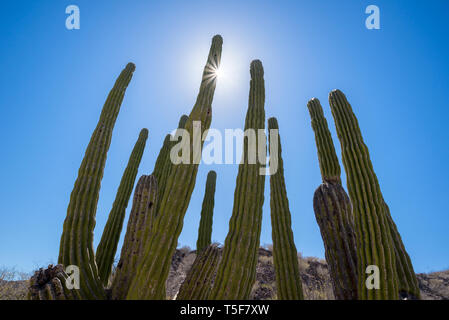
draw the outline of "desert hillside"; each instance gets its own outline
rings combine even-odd
[[[311,300],[333,300],[334,298],[326,261],[313,257],[303,257],[299,254],[298,259],[305,298]],[[276,288],[272,252],[264,248],[260,248],[256,280],[252,293],[251,298],[255,300],[276,299]],[[449,270],[439,272],[435,272],[427,274],[417,274],[422,296],[422,299],[433,300],[449,299]],[[170,273],[167,283],[167,295],[171,298],[175,297],[178,290],[196,256],[195,251],[191,251],[187,248],[177,250],[174,256]]]

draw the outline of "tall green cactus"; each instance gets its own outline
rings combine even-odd
[[[273,117],[268,120],[270,148],[273,143],[277,143],[277,154],[270,154],[270,159],[277,157],[278,167],[276,172],[270,176],[270,199],[271,215],[274,265],[276,277],[278,299],[283,300],[300,300],[304,299],[299,270],[298,258],[291,225],[291,215],[287,195],[284,176],[283,161],[281,155],[282,150],[279,135],[272,135],[272,130],[279,130],[277,119]]]
[[[144,251],[144,257],[138,268],[136,277],[133,281],[128,295],[128,299],[166,299],[165,284],[169,271],[172,257],[176,248],[179,235],[182,230],[184,216],[188,206],[195,183],[203,141],[200,136],[200,141],[194,141],[194,128],[201,134],[210,127],[212,114],[212,102],[216,84],[216,76],[215,72],[219,67],[221,59],[222,45],[223,39],[217,35],[213,37],[207,63],[203,72],[202,82],[196,102],[185,125],[185,129],[189,136],[189,157],[191,164],[182,163],[173,166],[172,171],[166,183],[165,191],[162,197],[157,218],[154,224],[154,229]]]
[[[358,284],[357,265],[356,236],[351,204],[348,196],[341,185],[341,170],[330,132],[319,100],[315,98],[308,102],[308,107],[310,114],[312,127],[314,131],[320,168],[323,182],[314,193],[313,203],[316,219],[320,229],[324,244],[326,260],[328,264],[335,298],[339,300],[352,300],[357,299],[357,288]]]
[[[235,190],[233,211],[229,226],[229,231],[225,241],[222,260],[220,264],[210,298],[215,300],[232,299],[248,299],[255,280],[261,229],[262,209],[264,198],[264,190],[265,176],[260,173],[261,163],[249,164],[247,150],[256,148],[248,148],[248,137],[244,138],[244,155],[243,160],[239,167]],[[265,101],[264,74],[262,63],[258,59],[251,62],[250,71],[251,77],[248,109],[245,122],[245,129],[265,129],[265,114],[264,105]],[[256,146],[266,148],[266,137],[262,142],[256,132]]]
[[[207,300],[212,286],[217,267],[218,266],[221,253],[220,248],[215,244],[210,244],[201,251],[197,251],[197,256],[193,264],[180,288],[176,300]]]
[[[152,226],[158,193],[158,189],[156,179],[153,175],[142,175],[136,186],[134,194],[133,203],[128,222],[127,228],[119,262],[117,266],[111,289],[112,289],[112,298],[116,300],[121,300],[126,298],[131,282],[135,276],[138,264],[142,258],[144,245],[148,240]]]
[[[314,131],[321,174],[324,183],[325,182],[336,183],[341,184],[341,170],[336,152],[334,146],[331,134],[329,130],[327,121],[324,115],[320,102],[317,98],[313,98],[307,104],[311,118],[311,124]]]
[[[110,145],[113,130],[126,89],[131,79],[135,68],[134,64],[129,63],[119,76],[108,96],[100,116],[99,122],[93,133],[79,170],[77,179],[73,189],[67,211],[67,216],[64,223],[61,239],[58,262],[65,266],[74,265],[80,268],[80,294],[85,299],[99,299],[106,298],[102,282],[98,274],[93,247],[93,232],[95,225],[95,217],[101,182],[108,150]]]
[[[347,184],[349,193],[353,206],[357,235],[359,282],[359,299],[397,299],[403,294],[418,298],[419,292],[416,278],[410,260],[384,201],[377,178],[374,172],[368,149],[363,140],[357,119],[354,114],[351,106],[342,92],[334,89],[329,96],[329,100],[342,150],[343,160],[347,177]],[[365,285],[365,271],[368,265],[376,265],[380,271],[380,290],[368,289]],[[402,290],[411,290],[406,293]]]
[[[216,184],[216,180],[217,176],[215,171],[209,171],[207,176],[205,192],[202,207],[200,223],[198,233],[198,237],[196,246],[197,252],[201,252],[205,248],[211,244],[211,239],[213,218],[214,202]]]
[[[128,163],[120,182],[116,196],[106,224],[104,228],[102,236],[96,252],[96,259],[99,275],[105,287],[107,285],[119,241],[127,206],[130,198],[137,174],[148,136],[148,129],[142,129],[130,156]]]
[[[164,140],[163,144],[161,148],[154,167],[152,175],[154,175],[157,181],[158,185],[158,197],[162,199],[165,189],[166,183],[171,172],[173,167],[173,164],[170,159],[170,150],[178,141],[171,141],[171,135],[168,133]],[[179,119],[178,129],[183,129],[188,119],[188,115],[184,115]],[[157,203],[157,207],[155,211],[156,216],[161,202],[161,199]]]

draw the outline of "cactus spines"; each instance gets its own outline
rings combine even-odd
[[[215,300],[234,299],[248,299],[255,280],[261,229],[262,209],[264,198],[264,190],[265,176],[260,174],[261,163],[249,164],[247,151],[254,148],[248,148],[249,143],[247,137],[244,141],[244,156],[239,167],[236,183],[233,210],[229,225],[229,231],[224,244],[222,259],[218,269],[217,274],[210,298]],[[264,108],[265,93],[262,62],[255,59],[251,64],[250,70],[251,76],[249,100],[245,123],[245,129],[265,129],[265,112]],[[266,139],[260,142],[260,136],[256,134],[257,147],[261,144],[266,148]]]
[[[182,230],[184,216],[186,212],[196,180],[199,162],[194,161],[188,164],[184,163],[174,165],[166,183],[165,191],[162,197],[154,227],[155,232],[152,232],[145,248],[143,260],[139,265],[136,276],[131,285],[128,295],[129,299],[166,299],[165,284],[169,271],[173,254],[176,248],[179,235]],[[185,125],[185,130],[189,134],[190,152],[189,157],[191,161],[201,156],[193,146],[193,137],[194,125],[198,127],[201,134],[210,127],[212,114],[212,102],[216,84],[216,80],[214,72],[220,65],[223,39],[218,35],[213,37],[208,59],[203,74],[202,81],[196,102]],[[204,142],[201,138],[200,147]]]
[[[77,300],[81,298],[77,290],[71,290],[67,289],[66,282],[68,276],[65,272],[62,265],[49,265],[47,269],[40,269],[34,273],[30,280],[29,289],[29,298],[32,300]]]
[[[216,184],[216,180],[217,176],[215,171],[209,171],[207,176],[205,192],[203,201],[202,206],[200,223],[198,233],[198,237],[196,247],[198,252],[202,251],[205,248],[211,244],[211,240],[213,217],[214,201]]]
[[[153,175],[144,175],[140,177],[135,189],[132,206],[120,258],[111,287],[112,291],[112,298],[116,300],[125,299],[132,280],[136,273],[138,264],[142,258],[144,245],[148,240],[154,217],[154,213],[156,206],[158,191],[156,179]]]
[[[310,114],[312,127],[314,131],[320,168],[323,182],[314,193],[313,203],[316,219],[320,229],[325,249],[326,260],[328,264],[335,298],[339,300],[352,300],[357,299],[357,267],[356,236],[351,204],[348,196],[341,185],[341,170],[332,139],[319,99],[314,98],[307,103]]]
[[[95,224],[95,217],[101,182],[108,150],[110,145],[113,130],[126,89],[131,79],[135,68],[134,64],[129,63],[121,73],[108,96],[100,116],[99,122],[93,133],[81,164],[68,207],[62,234],[58,262],[66,267],[70,265],[78,266],[80,270],[80,293],[84,299],[101,299],[105,297],[102,283],[98,275],[93,246],[93,231]]]
[[[363,140],[359,125],[350,105],[345,96],[340,90],[335,90],[330,93],[329,98],[332,113],[335,121],[337,132],[341,145],[343,162],[347,177],[347,185],[353,208],[357,235],[359,283],[359,299],[399,299],[399,293],[404,287],[401,283],[408,282],[410,288],[417,287],[417,281],[413,269],[398,232],[392,225],[392,220],[384,201],[376,175],[371,162],[368,149]],[[365,285],[365,271],[368,265],[376,265],[380,272],[380,290],[368,290]],[[409,279],[400,278],[405,274],[411,275]],[[404,270],[404,272],[398,272],[398,268]]]
[[[130,156],[127,166],[121,179],[115,199],[106,224],[104,228],[102,236],[96,252],[96,260],[98,267],[99,276],[102,281],[104,286],[106,286],[108,282],[122,229],[126,211],[135,181],[140,163],[145,147],[148,136],[148,129],[143,128],[140,133],[137,141]]]
[[[283,300],[303,300],[303,293],[299,270],[298,258],[291,225],[291,215],[287,195],[284,176],[283,161],[281,155],[281,147],[279,134],[276,142],[278,145],[277,155],[270,155],[271,158],[277,156],[278,166],[278,171],[270,176],[270,198],[273,250],[273,256],[277,287],[278,299]],[[279,130],[278,123],[276,118],[269,118],[268,123],[270,138],[270,145],[275,137],[271,136],[271,130]]]
[[[217,267],[218,266],[221,253],[220,248],[215,244],[209,244],[204,250],[200,251],[197,250],[197,256],[193,264],[180,288],[176,300],[207,300],[212,286]]]

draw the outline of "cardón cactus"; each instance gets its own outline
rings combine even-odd
[[[202,207],[200,223],[198,232],[197,247],[197,252],[201,252],[205,248],[211,244],[212,225],[213,221],[214,200],[215,194],[216,180],[217,176],[215,171],[209,171],[207,176],[205,192]]]
[[[201,251],[197,251],[197,256],[192,266],[180,288],[176,300],[205,300],[208,298],[213,282],[217,267],[218,266],[221,252],[219,247],[215,244],[209,245]]]
[[[334,295],[337,300],[352,300],[357,299],[357,263],[356,240],[354,221],[351,204],[348,196],[341,185],[341,170],[332,139],[319,99],[314,98],[307,103],[310,114],[312,127],[314,131],[320,168],[323,182],[314,193],[313,203],[316,219],[320,229],[325,248],[325,253],[333,286]]]
[[[269,118],[268,123],[270,138],[270,145],[277,138],[278,151],[277,155],[270,155],[270,158],[277,157],[278,165],[278,171],[270,176],[270,198],[273,250],[273,256],[276,278],[278,300],[303,300],[303,293],[299,270],[297,252],[291,227],[291,218],[284,177],[283,161],[281,155],[281,147],[279,134],[276,137],[272,136],[271,130],[278,130],[279,126],[276,118]]]
[[[235,299],[248,299],[255,279],[261,228],[262,210],[264,199],[264,190],[265,176],[260,174],[261,163],[248,164],[248,141],[247,136],[244,140],[244,147],[243,160],[239,167],[235,190],[233,210],[229,225],[229,231],[225,241],[222,259],[218,269],[217,274],[210,298],[214,300]],[[245,122],[245,129],[265,129],[265,113],[264,106],[265,102],[264,73],[261,61],[255,59],[251,64],[250,69],[251,77],[248,109]],[[261,143],[266,150],[266,139],[261,141],[256,133],[257,148]]]
[[[142,129],[130,156],[128,163],[121,180],[113,206],[109,214],[107,222],[104,228],[102,236],[96,252],[96,263],[97,261],[99,275],[101,280],[105,286],[107,285],[119,241],[127,206],[130,198],[146,143],[148,136],[148,129]]]
[[[321,106],[320,102],[317,98],[313,98],[307,104],[311,118],[311,124],[315,134],[315,139],[316,143],[320,169],[323,182],[337,183],[341,184],[341,170],[336,152],[334,146],[331,134],[329,130],[327,121],[324,116],[323,110]]]
[[[70,265],[78,266],[80,270],[80,294],[85,299],[101,299],[105,298],[102,281],[99,276],[93,248],[93,232],[95,225],[95,217],[101,182],[108,150],[110,145],[113,130],[126,89],[132,77],[135,68],[134,64],[129,63],[119,76],[108,96],[100,116],[99,122],[93,133],[81,164],[67,210],[67,216],[64,222],[63,231],[61,238],[59,257],[58,262],[66,267]]]
[[[156,178],[152,175],[142,175],[136,186],[134,194],[133,203],[122,248],[119,262],[117,266],[111,289],[112,289],[112,298],[116,300],[125,299],[127,295],[131,282],[136,273],[137,267],[142,258],[144,245],[148,240],[151,231],[157,199],[157,185]]]
[[[401,295],[406,294],[419,298],[419,292],[416,277],[409,259],[383,198],[378,181],[371,162],[368,149],[363,140],[359,125],[350,105],[345,96],[340,90],[333,90],[329,96],[329,100],[342,150],[342,156],[347,178],[347,185],[353,207],[357,236],[359,283],[359,299],[398,299]],[[380,290],[375,290],[366,289],[365,282],[365,271],[368,265],[376,265],[380,271]],[[409,289],[409,292],[402,292]]]
[[[161,199],[158,215],[154,224],[154,229],[144,251],[144,257],[138,268],[136,277],[133,281],[127,299],[166,299],[165,284],[168,275],[172,257],[177,245],[179,235],[182,231],[183,221],[195,183],[198,169],[198,165],[194,160],[202,155],[196,154],[199,150],[193,147],[193,125],[197,126],[201,134],[210,127],[212,114],[212,102],[216,84],[215,70],[220,66],[222,47],[222,37],[218,35],[213,37],[207,63],[204,69],[199,93],[195,104],[185,125],[185,129],[189,134],[190,152],[189,157],[191,162],[174,165],[166,184],[165,191]]]

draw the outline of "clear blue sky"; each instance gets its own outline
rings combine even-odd
[[[3,1],[0,13],[0,130],[1,138],[0,179],[0,264],[26,271],[56,261],[62,229],[70,194],[86,147],[106,97],[121,69],[131,60],[137,68],[126,95],[114,132],[105,170],[97,213],[95,244],[99,241],[123,171],[140,129],[147,126],[150,134],[138,175],[151,173],[165,134],[175,128],[181,114],[189,112],[195,101],[211,37],[219,32],[224,38],[222,62],[225,75],[218,83],[214,100],[212,128],[243,128],[248,98],[250,60],[258,58],[264,63],[266,87],[266,117],[276,116],[279,121],[288,194],[297,249],[307,256],[324,257],[323,245],[312,207],[313,192],[321,182],[314,137],[306,104],[311,97],[318,97],[322,103],[340,156],[340,148],[327,100],[328,93],[336,87],[345,92],[356,113],[384,195],[417,272],[434,271],[449,267],[449,238],[448,149],[449,1],[443,1],[191,1],[18,1]],[[208,166],[201,165],[179,244],[195,247],[199,217],[207,172],[213,168],[218,173],[213,240],[224,242],[232,209],[237,165]],[[65,27],[65,7],[71,4],[77,4],[81,11],[81,30],[68,31]],[[381,13],[381,30],[365,29],[365,8],[372,3],[378,5]],[[267,178],[261,244],[271,244],[269,200],[269,183]]]

